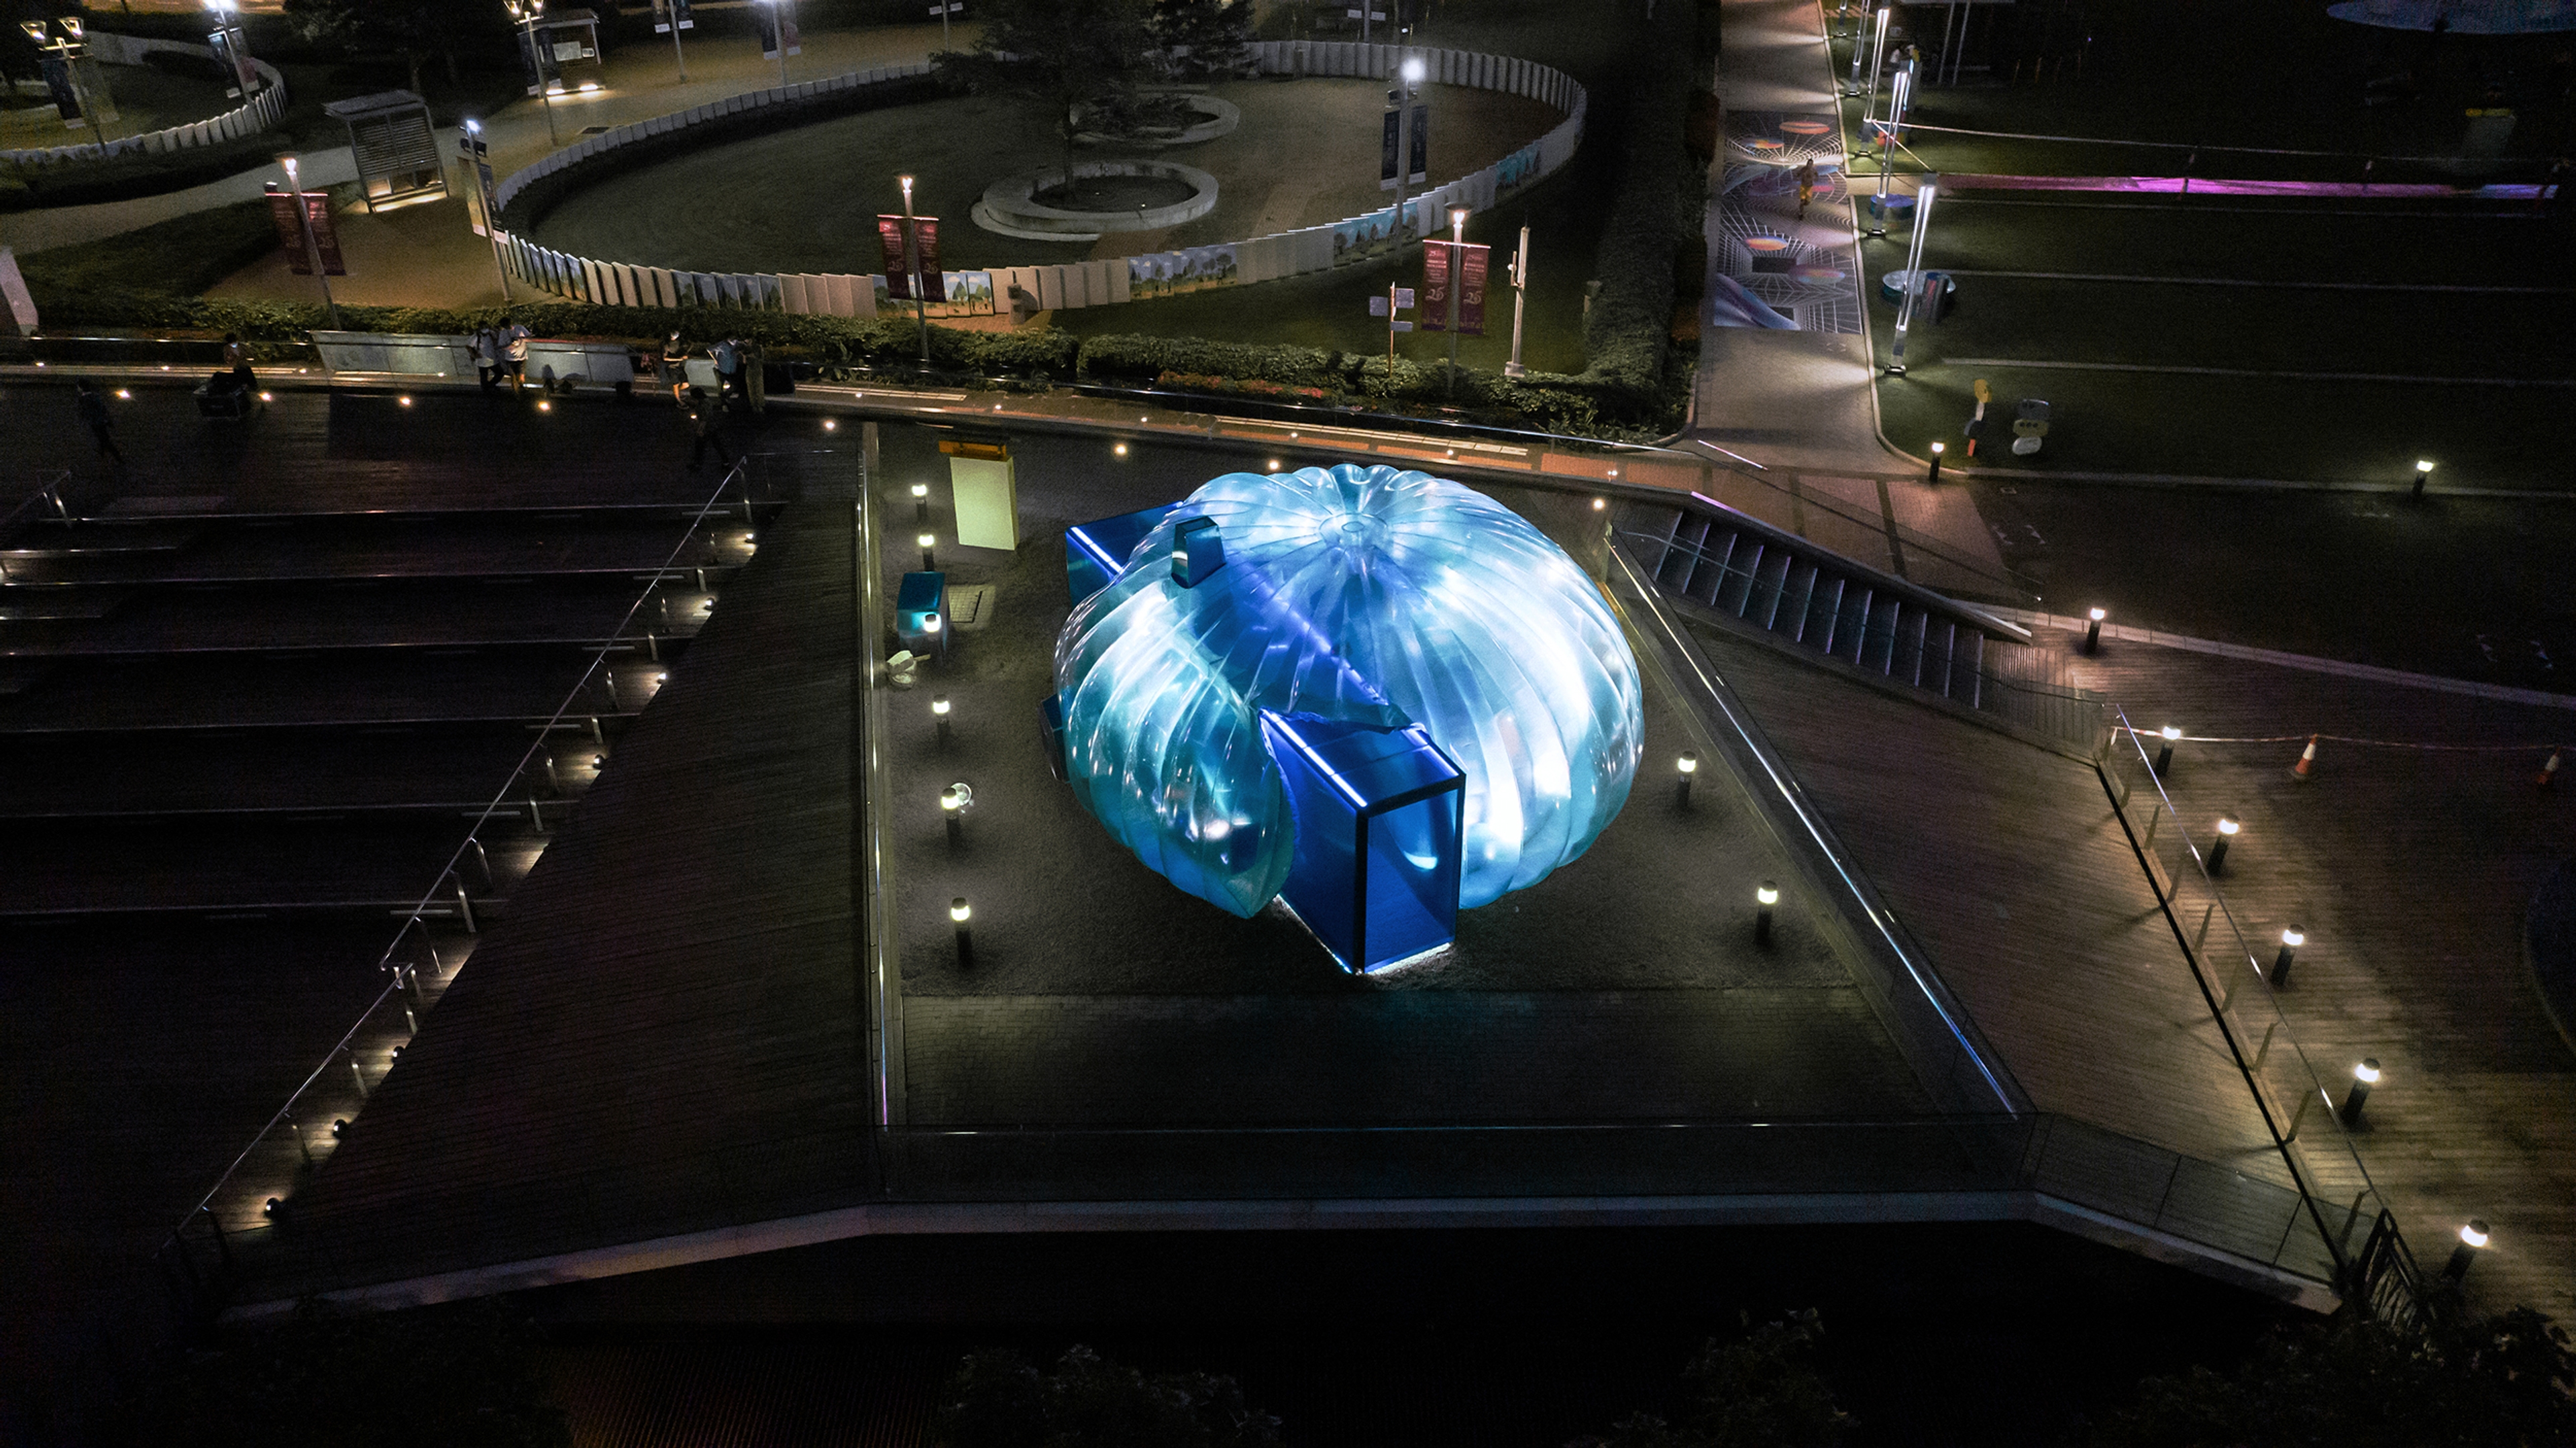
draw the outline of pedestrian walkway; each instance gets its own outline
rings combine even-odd
[[[1901,524],[1937,541],[1940,550],[2003,571],[1992,539],[1966,490],[1932,486],[1880,441],[1867,314],[1869,280],[1859,258],[1852,195],[1842,170],[1847,148],[1821,10],[1815,0],[1724,0],[1722,52],[1712,84],[1727,118],[1719,156],[1712,166],[1704,231],[1710,256],[1701,319],[1701,348],[1689,439],[1775,470],[1854,479],[1848,502],[1877,514],[1892,534]],[[1800,220],[1792,163],[1812,159],[1817,163],[1817,192]],[[1753,307],[1767,308],[1794,326],[1731,324],[1760,320]],[[1762,271],[1748,245],[1780,245]]]

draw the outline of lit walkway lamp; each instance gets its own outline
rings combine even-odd
[[[1775,908],[1779,899],[1779,890],[1774,881],[1764,880],[1757,890],[1757,915],[1755,936],[1758,944],[1768,946],[1771,941]]]
[[[2359,1126],[2365,1104],[2374,1086],[2381,1078],[2382,1072],[2376,1058],[2366,1058],[2353,1068],[2354,1079],[2339,1110],[2339,1116],[2346,1128]]]
[[[971,908],[966,897],[953,897],[949,915],[954,925],[958,964],[962,967],[971,967],[973,963],[973,952],[970,926]]]
[[[1695,751],[1684,751],[1678,759],[1678,776],[1676,792],[1676,807],[1685,811],[1690,808],[1692,787],[1699,760]]]
[[[2444,1283],[2456,1286],[2460,1284],[2473,1263],[2477,1253],[2490,1245],[2489,1225],[2481,1219],[2472,1219],[2458,1231],[2459,1242],[2441,1274]]]
[[[1914,211],[1906,274],[1907,282],[1900,304],[1888,370],[1891,375],[1903,375],[1906,370],[1905,355],[1913,313],[1918,297],[1927,292],[1923,267],[1929,219],[1937,188],[1937,177],[1927,173],[1918,189]],[[1902,95],[1905,77],[1900,75],[1898,93]],[[1881,184],[1883,197],[1886,179],[1882,173]],[[1937,308],[1939,300],[1933,299],[1927,304]],[[1892,149],[1893,130],[1889,134]]]
[[[521,27],[534,73],[535,87],[545,113],[551,145],[559,148],[562,143],[551,110],[551,85],[547,76],[546,58],[539,41],[537,28],[544,9],[544,0],[504,0],[513,21]]]
[[[2270,982],[2274,990],[2285,989],[2299,948],[2305,943],[2303,929],[2296,924],[2282,930],[2280,947],[2273,965]]]
[[[2214,875],[2221,872],[2232,840],[2240,832],[2241,824],[2234,816],[2222,815],[2216,823],[2217,837],[2208,858],[2208,871]]]

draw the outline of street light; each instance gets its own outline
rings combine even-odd
[[[77,16],[64,16],[57,21],[65,34],[61,40],[49,40],[47,22],[41,19],[22,21],[21,28],[40,51],[54,52],[63,69],[66,84],[83,121],[87,123],[104,154],[104,138],[100,102],[85,85],[83,67],[78,63],[86,57],[85,22]]]
[[[1427,73],[1425,63],[1419,55],[1406,55],[1399,64],[1398,71],[1401,82],[1397,99],[1398,118],[1395,175],[1395,206],[1398,248],[1408,221],[1405,209],[1406,189],[1410,178],[1415,118],[1415,97]]]
[[[288,192],[304,241],[309,264],[320,287],[333,330],[340,329],[340,318],[328,284],[327,273],[319,248],[306,198],[300,183],[300,158],[292,151],[278,154],[276,159],[288,181]]]
[[[246,36],[237,23],[238,0],[205,0],[206,7],[214,16],[216,29],[209,37],[218,59],[232,72],[226,94],[248,96],[256,87],[256,74],[247,52]]]
[[[792,0],[758,0],[769,7],[772,28],[775,40],[780,86],[785,87],[788,83],[787,57],[792,20]]]
[[[1446,395],[1453,397],[1458,363],[1459,330],[1461,325],[1465,260],[1463,231],[1471,209],[1463,205],[1453,205],[1448,209],[1452,233],[1448,272],[1448,371],[1444,385]]]
[[[921,264],[918,223],[914,213],[914,193],[915,177],[909,174],[902,174],[897,177],[903,194],[905,221],[905,263],[917,309],[917,323],[920,334],[920,357],[923,368],[927,369],[930,361],[930,351],[923,272]]]
[[[551,89],[548,82],[545,59],[537,38],[537,26],[543,12],[545,0],[503,0],[514,22],[522,27],[536,83],[535,88],[540,97],[547,121],[551,145],[559,148],[561,143],[551,108]]]

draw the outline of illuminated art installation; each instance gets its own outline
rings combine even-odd
[[[1079,602],[1057,641],[1049,726],[1076,797],[1117,839],[1180,888],[1245,917],[1280,893],[1346,966],[1365,971],[1448,940],[1456,911],[1533,884],[1586,850],[1625,803],[1642,742],[1638,667],[1597,587],[1566,554],[1522,518],[1465,486],[1409,470],[1346,466],[1217,477],[1180,504],[1068,532],[1069,570]]]

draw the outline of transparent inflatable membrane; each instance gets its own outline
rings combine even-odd
[[[1585,851],[1624,805],[1642,745],[1641,685],[1636,663],[1596,586],[1564,552],[1518,515],[1465,487],[1415,471],[1344,465],[1276,474],[1228,473],[1201,487],[1142,538],[1115,580],[1074,610],[1057,642],[1055,667],[1069,779],[1080,801],[1123,844],[1182,889],[1246,917],[1263,907],[1288,877],[1297,842],[1284,784],[1262,734],[1261,711],[1389,728],[1418,723],[1465,775],[1458,904],[1470,908],[1532,884]],[[1172,570],[1176,531],[1197,517],[1217,523],[1225,564],[1185,589]]]

